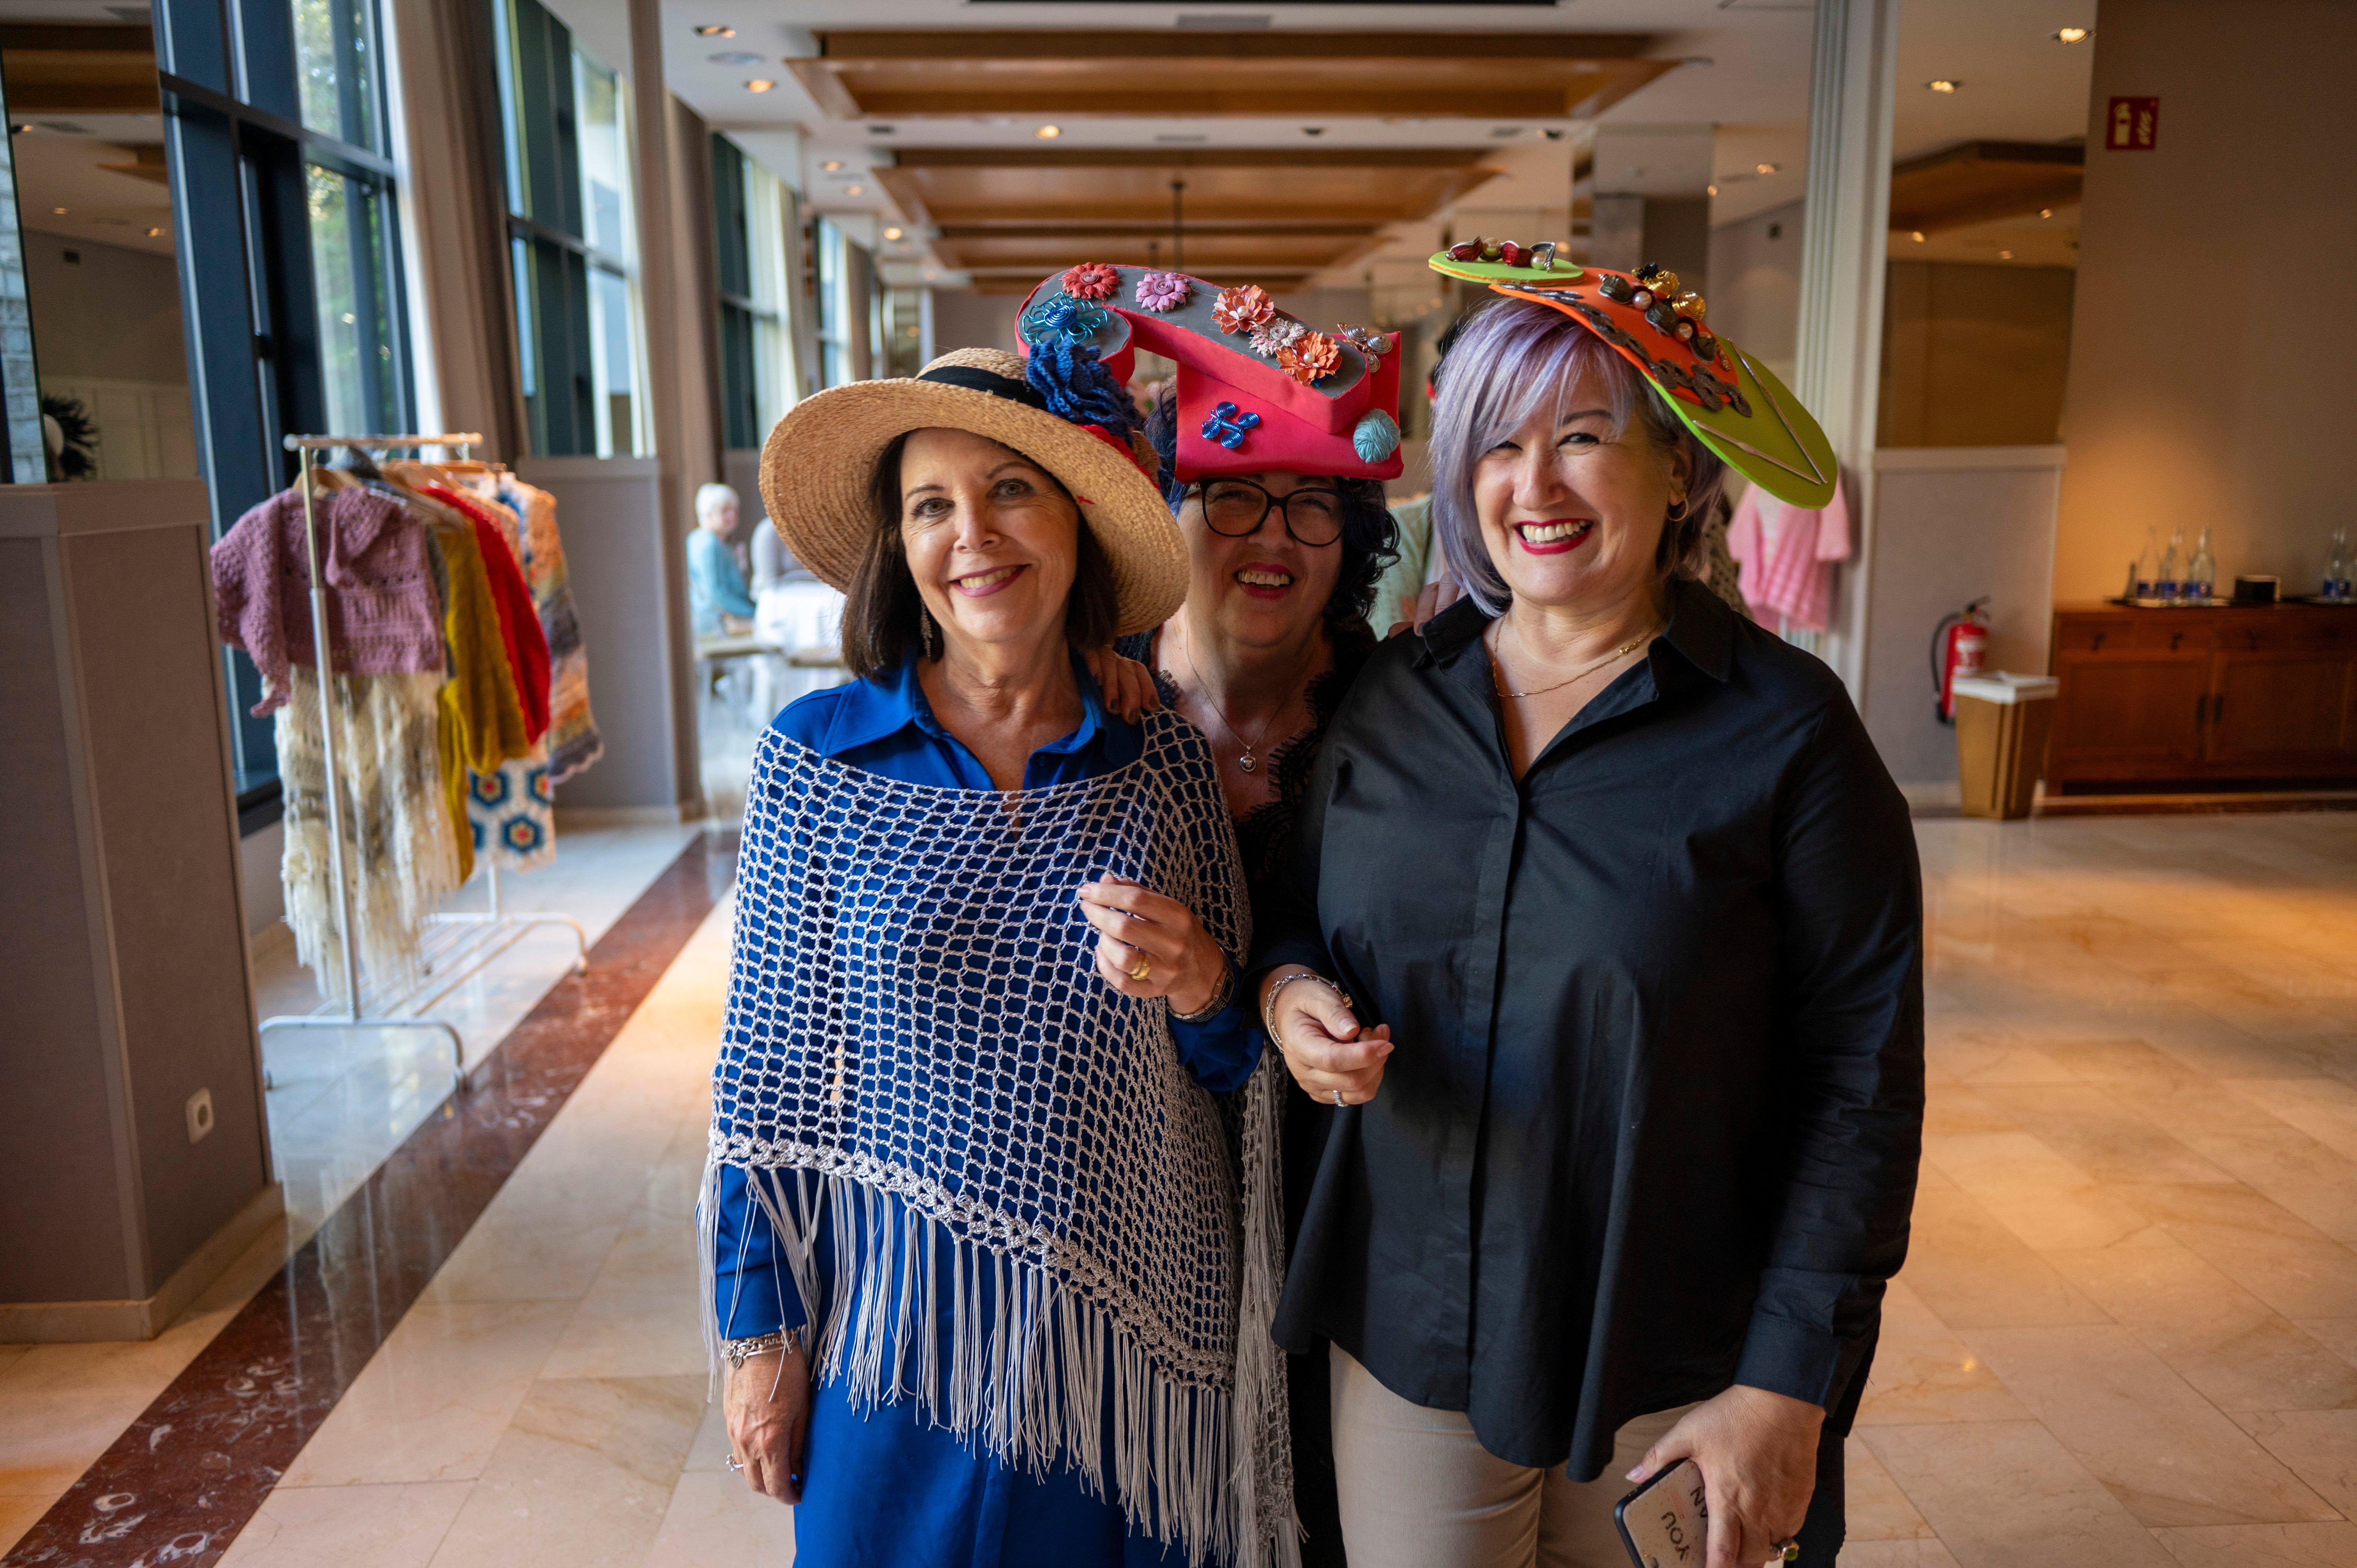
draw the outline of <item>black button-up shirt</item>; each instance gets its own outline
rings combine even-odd
[[[1505,747],[1480,611],[1469,600],[1375,652],[1329,730],[1300,816],[1298,847],[1256,966],[1298,961],[1330,973],[1398,1044],[1375,1100],[1333,1118],[1277,1317],[1277,1337],[1297,1351],[1326,1334],[1396,1393],[1426,1407],[1465,1411],[1487,1450],[1512,1462],[1598,1474],[1622,1421],[1746,1383],[1828,1406],[1844,1426],[1872,1349],[1884,1283],[1903,1261],[1920,1151],[1923,1076],[1920,876],[1909,814],[1839,682],[1821,661],[1741,619],[1698,585],[1682,584],[1665,635],[1569,722],[1517,781]]]

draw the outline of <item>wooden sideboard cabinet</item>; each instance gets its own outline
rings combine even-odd
[[[2307,785],[2357,782],[2357,608],[2292,605],[2260,607],[2142,608],[2098,604],[2059,607],[2054,620],[2050,671],[2061,682],[2045,772],[2048,788],[2064,793],[2117,790],[2122,785],[2279,781]]]

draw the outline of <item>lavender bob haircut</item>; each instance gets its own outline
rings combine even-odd
[[[1724,488],[1725,465],[1663,405],[1650,380],[1575,319],[1544,305],[1503,297],[1469,316],[1438,373],[1431,444],[1432,517],[1454,578],[1487,615],[1501,614],[1512,594],[1489,554],[1472,494],[1478,459],[1551,403],[1557,410],[1583,376],[1594,376],[1619,435],[1632,424],[1661,451],[1684,450],[1691,467],[1684,516],[1665,525],[1658,564],[1664,576],[1701,576],[1706,564],[1705,532]]]

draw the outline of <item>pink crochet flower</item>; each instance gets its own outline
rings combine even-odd
[[[1072,297],[1093,302],[1109,298],[1118,290],[1121,276],[1116,267],[1103,263],[1082,263],[1070,269],[1062,274],[1060,281],[1064,292]]]
[[[1167,272],[1147,272],[1141,277],[1135,291],[1135,300],[1140,308],[1157,313],[1165,313],[1184,305],[1191,297],[1191,283],[1184,274]]]
[[[1275,309],[1273,298],[1261,285],[1247,285],[1222,289],[1215,303],[1213,313],[1215,323],[1222,332],[1231,334],[1262,325],[1270,319]]]
[[[1280,350],[1277,359],[1279,367],[1302,384],[1308,385],[1334,372],[1340,366],[1340,350],[1334,340],[1324,334],[1307,331]]]

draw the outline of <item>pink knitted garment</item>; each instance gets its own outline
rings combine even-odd
[[[328,622],[336,673],[439,673],[444,668],[439,608],[424,528],[390,497],[359,488],[327,492],[315,503],[319,520]],[[265,696],[251,710],[256,716],[271,713],[285,702],[288,665],[315,666],[309,604],[310,579],[303,531],[304,508],[299,489],[287,489],[249,511],[210,551],[219,636],[247,652],[265,678]]]

